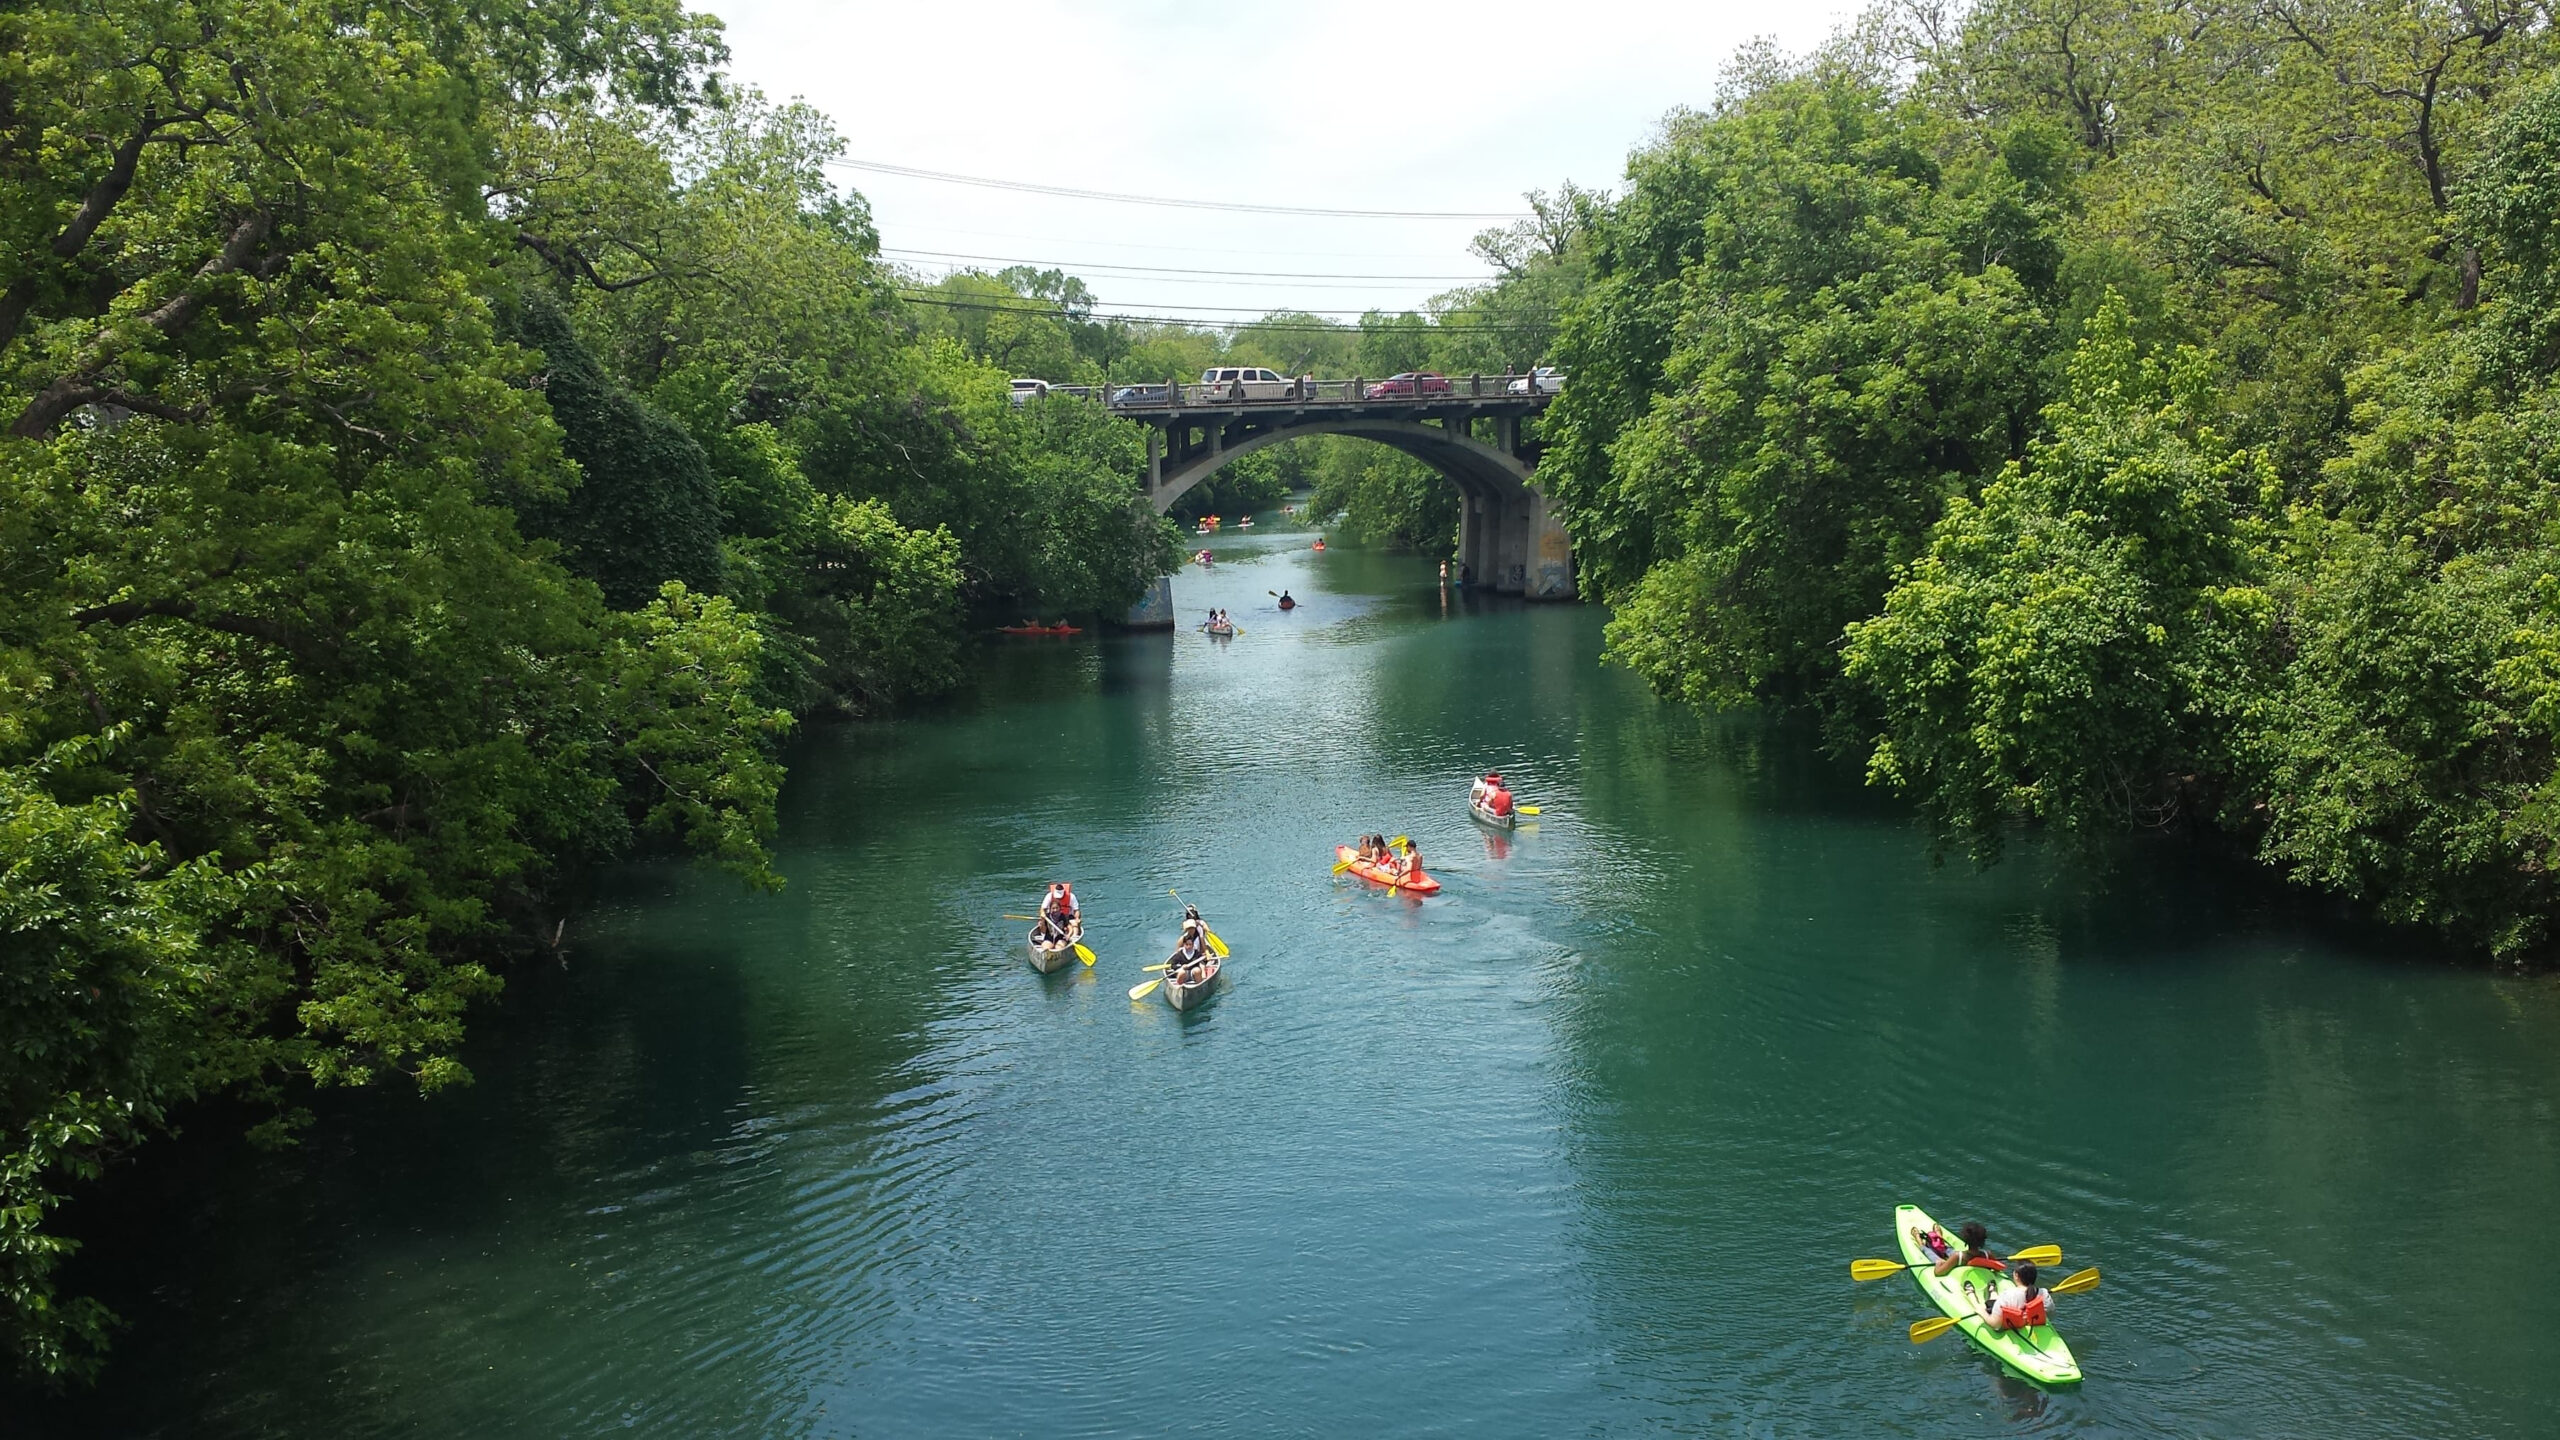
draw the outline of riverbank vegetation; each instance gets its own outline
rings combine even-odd
[[[816,114],[726,87],[717,24],[661,0],[339,9],[117,0],[0,12],[0,1028],[0,1340],[27,1372],[69,1374],[93,1364],[110,1317],[53,1286],[67,1246],[48,1219],[66,1190],[204,1095],[248,1095],[289,1135],[298,1087],[392,1081],[430,1090],[459,1081],[462,1016],[515,958],[558,946],[577,870],[642,848],[682,851],[767,886],[780,739],[796,716],[870,712],[949,687],[971,613],[1116,615],[1175,559],[1169,534],[1136,497],[1143,437],[1085,404],[1009,405],[1006,374],[918,321],[882,265],[863,205],[821,178],[837,140]]]
[[[1613,601],[1612,653],[1668,694],[1715,706],[1770,702],[1818,711],[1878,782],[1917,798],[1949,838],[1988,856],[2021,820],[2079,839],[2162,829],[2232,836],[2296,881],[2511,956],[2547,945],[2560,852],[2560,479],[2552,470],[2560,402],[2560,97],[2545,5],[1982,5],[1881,13],[1811,59],[1746,55],[1713,109],[1674,116],[1587,225],[1588,288],[1567,310],[1556,354],[1574,378],[1549,418],[1542,479],[1574,537],[1586,587]]]

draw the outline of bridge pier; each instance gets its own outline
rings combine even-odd
[[[1150,589],[1129,611],[1122,624],[1127,630],[1169,632],[1177,628],[1170,576],[1158,576]]]

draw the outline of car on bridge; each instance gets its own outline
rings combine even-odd
[[[1050,382],[1034,378],[1016,378],[1011,381],[1008,399],[1011,405],[1018,406],[1035,403],[1045,399],[1052,387]]]
[[[1170,398],[1170,388],[1164,384],[1121,385],[1110,391],[1108,397],[1108,404],[1112,406],[1149,405],[1165,404]]]
[[[1404,372],[1368,385],[1365,398],[1375,399],[1422,396],[1453,393],[1453,387],[1447,376],[1434,372]]]
[[[1528,375],[1512,379],[1506,386],[1508,393],[1518,395],[1540,394],[1549,395],[1560,393],[1565,378],[1559,370],[1550,366],[1538,366]]]
[[[1200,383],[1203,400],[1276,400],[1296,398],[1299,389],[1296,381],[1265,368],[1233,366],[1204,369]]]

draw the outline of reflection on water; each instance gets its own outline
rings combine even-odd
[[[2560,1405],[2560,1311],[2529,1257],[2560,1180],[2560,1001],[2551,986],[2342,948],[2195,856],[2136,853],[2106,891],[2024,849],[1993,873],[1935,864],[1911,820],[1786,728],[1663,708],[1597,661],[1599,615],[1441,593],[1429,566],[1259,527],[1176,580],[1180,614],[1231,609],[1245,633],[1005,642],[970,697],[925,717],[807,734],[786,797],[783,897],[752,898],[680,869],[632,867],[572,934],[567,967],[528,967],[478,1032],[473,1090],[428,1104],[389,1095],[340,1099],[303,1151],[255,1157],[205,1134],[163,1148],[85,1223],[116,1248],[88,1272],[135,1321],[106,1389],[37,1414],[39,1433],[196,1435],[1615,1434],[2536,1435]],[[1902,1330],[1929,1312],[1906,1280],[1851,1285],[1843,1261],[1892,1252],[1888,1212],[1901,1200],[1986,1220],[2009,1247],[2052,1241],[2108,1278],[2055,1312],[2092,1379],[2046,1396],[1949,1339],[1915,1348]],[[1183,1015],[1125,992],[1173,943],[1179,889],[1235,948],[1217,1004]],[[1100,966],[1033,974],[1014,914],[1052,877],[1076,880]],[[1448,888],[1423,901],[1329,874],[1332,845],[1369,830],[1414,835]],[[1508,837],[1467,817],[1467,781],[1495,767],[1543,814]]]

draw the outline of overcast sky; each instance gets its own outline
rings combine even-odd
[[[1826,0],[1782,8],[1723,3],[1331,3],[1327,0],[1194,0],[1190,3],[821,3],[817,0],[709,0],[727,23],[735,77],[778,99],[803,98],[834,119],[854,160],[1053,186],[1167,198],[1337,209],[1517,213],[1522,191],[1568,180],[1613,189],[1628,155],[1673,107],[1708,103],[1720,67],[1741,44],[1762,35],[1798,51],[1818,42],[1855,7]],[[1287,306],[1324,312],[1406,307],[1481,271],[1464,246],[1491,219],[1366,219],[1246,214],[1045,196],[849,170],[837,172],[869,198],[890,258],[927,267],[1032,262],[1082,273],[1109,309],[1221,320]],[[1254,271],[1249,277],[1146,273],[1141,269]]]

